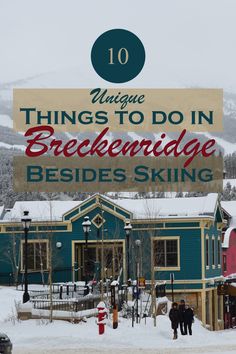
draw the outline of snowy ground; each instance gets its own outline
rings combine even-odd
[[[129,353],[171,354],[180,353],[203,353],[207,354],[214,353],[231,354],[236,352],[236,331],[232,330],[213,332],[208,331],[201,327],[200,321],[196,320],[193,326],[193,336],[179,336],[178,341],[173,341],[168,316],[158,316],[157,321],[157,327],[155,328],[151,319],[147,319],[147,325],[143,320],[133,328],[130,320],[121,319],[117,330],[113,330],[109,323],[106,327],[106,333],[102,336],[98,336],[98,329],[94,318],[90,318],[87,323],[73,324],[61,321],[56,321],[50,325],[47,321],[34,320],[18,322],[14,320],[14,301],[20,301],[23,293],[12,288],[2,287],[0,290],[0,332],[4,332],[8,334],[12,341],[14,347],[13,354],[49,354],[58,353],[79,354],[104,353],[118,354]]]

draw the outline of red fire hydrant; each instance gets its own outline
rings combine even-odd
[[[104,302],[102,301],[97,305],[98,313],[98,318],[97,322],[99,330],[99,335],[105,334],[103,333],[105,332],[106,318],[107,310]]]

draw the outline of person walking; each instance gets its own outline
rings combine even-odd
[[[169,317],[171,322],[172,330],[173,328],[174,334],[173,339],[177,339],[178,335],[178,333],[177,331],[180,320],[179,309],[178,310],[178,305],[175,301],[172,305],[172,307],[169,313]]]
[[[186,334],[192,335],[192,324],[194,321],[194,313],[192,308],[187,304],[185,306],[185,310],[183,315],[184,317],[184,329]]]
[[[184,323],[184,314],[186,309],[185,305],[185,301],[183,300],[181,300],[179,306],[180,323],[180,331],[182,335],[186,335],[187,334],[185,330]]]

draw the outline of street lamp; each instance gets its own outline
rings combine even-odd
[[[140,252],[141,244],[141,240],[137,239],[135,241],[136,248],[137,246],[136,261],[136,273],[137,281],[140,276]]]
[[[125,224],[124,228],[126,235],[126,241],[127,257],[127,282],[130,278],[130,236],[132,228],[131,223],[130,225],[130,221],[127,221]]]
[[[91,221],[89,220],[89,216],[85,216],[82,225],[85,237],[85,245],[84,262],[84,266],[85,280],[85,284],[87,284],[87,272],[88,254],[88,236],[90,229],[91,225]]]
[[[31,221],[31,220],[29,217],[29,211],[24,211],[24,214],[21,220],[23,227],[25,238],[24,251],[24,268],[25,266],[24,286],[23,303],[25,303],[29,301],[30,297],[29,298],[28,287],[28,232],[30,227]]]

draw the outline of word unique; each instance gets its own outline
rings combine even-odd
[[[92,104],[97,102],[101,104],[108,103],[113,104],[113,103],[117,104],[121,104],[120,108],[122,109],[126,107],[129,103],[136,104],[136,103],[140,104],[144,103],[145,99],[145,95],[133,95],[123,94],[122,96],[121,92],[117,92],[119,93],[115,95],[108,95],[108,93],[107,89],[103,90],[99,88],[95,88],[97,89],[93,89],[90,93],[91,96],[93,96],[92,100]]]

